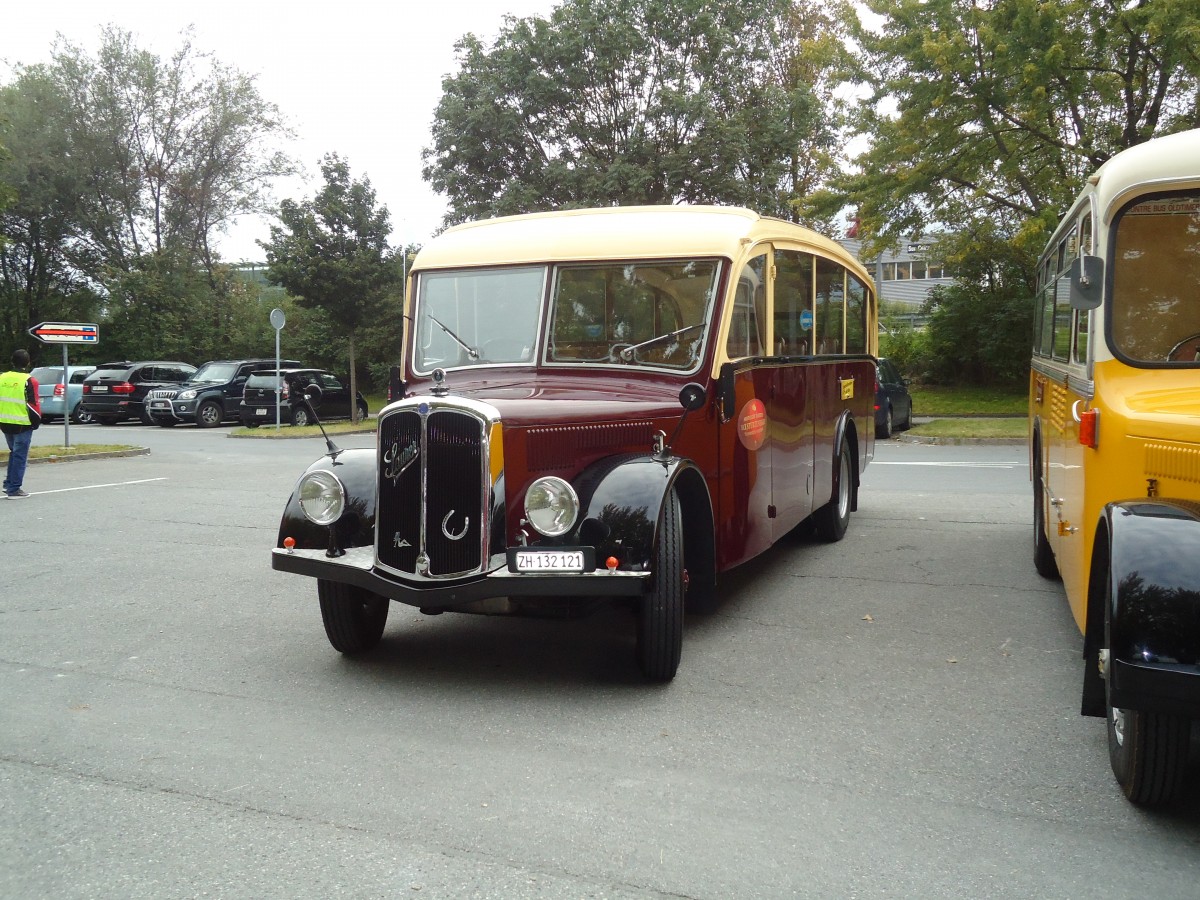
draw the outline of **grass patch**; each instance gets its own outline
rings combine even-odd
[[[1026,390],[1009,388],[955,387],[928,385],[910,385],[914,414],[921,416],[1005,416],[1009,415],[1028,416],[1028,396]]]
[[[997,439],[1023,441],[1028,438],[1028,420],[1026,416],[1003,418],[970,417],[956,418],[935,418],[930,422],[914,426],[904,434],[917,437],[956,439]]]
[[[256,428],[239,427],[231,430],[231,436],[266,439],[281,439],[311,437],[320,437],[322,433],[318,426],[312,425],[300,427],[284,424],[277,430],[273,422]],[[347,420],[324,424],[325,432],[330,435],[374,432],[377,428],[377,419],[369,417],[356,425]]]
[[[115,444],[79,444],[67,448],[59,446],[31,446],[28,459],[70,458],[77,456],[86,456],[92,454],[136,450],[140,448],[131,445]],[[0,450],[0,462],[6,463],[10,455],[8,449]]]

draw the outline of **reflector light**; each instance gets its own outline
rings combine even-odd
[[[619,563],[618,558],[609,556],[606,561],[606,565],[609,570],[612,571],[618,567]]]
[[[1090,409],[1079,413],[1079,423],[1078,440],[1080,444],[1092,449],[1096,449],[1098,442],[1098,429],[1099,409]]]
[[[54,387],[53,394],[57,397],[61,397],[65,392],[65,386],[61,383],[56,383]]]
[[[294,549],[296,541],[293,537],[289,536],[284,538],[283,543],[284,548],[290,552]]]

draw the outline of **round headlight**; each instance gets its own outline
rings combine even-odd
[[[564,534],[574,526],[579,512],[579,503],[577,495],[569,483],[560,478],[550,476],[537,479],[528,489],[525,496],[525,512],[527,521],[541,534],[548,537],[554,537]]]
[[[302,476],[299,486],[299,502],[306,517],[315,524],[328,525],[338,520],[345,508],[345,490],[339,479],[328,471],[313,471]]]

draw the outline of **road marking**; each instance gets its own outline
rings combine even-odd
[[[1029,464],[1025,462],[970,462],[940,461],[888,461],[872,460],[870,466],[883,465],[908,466],[943,467],[980,468],[1012,468],[1025,467]]]
[[[166,477],[153,478],[114,483],[98,484],[67,488],[42,491],[30,492],[31,495],[38,495],[58,493],[101,488],[141,484],[166,480]]]

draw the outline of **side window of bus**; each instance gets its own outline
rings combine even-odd
[[[787,356],[807,355],[812,353],[813,292],[814,260],[811,254],[790,250],[778,250],[775,255],[774,303],[773,308],[775,349],[776,355]]]
[[[866,326],[869,289],[859,278],[848,272],[846,280],[847,291],[846,318],[846,343],[845,352],[850,353],[865,353],[867,346]]]
[[[1054,284],[1054,300],[1052,357],[1057,360],[1069,361],[1073,338],[1072,328],[1074,321],[1073,309],[1070,304],[1070,288],[1069,269],[1077,249],[1077,235],[1078,231],[1077,226],[1071,228],[1059,243],[1057,253],[1057,269]]]
[[[842,352],[844,303],[845,291],[845,271],[843,267],[829,259],[818,258],[817,263],[816,297],[815,308],[815,338],[817,342],[816,353],[821,354],[836,354]]]
[[[727,353],[732,359],[763,355],[762,330],[759,323],[764,321],[766,293],[765,288],[767,256],[763,254],[750,260],[743,269],[737,284],[732,315],[727,341]]]

